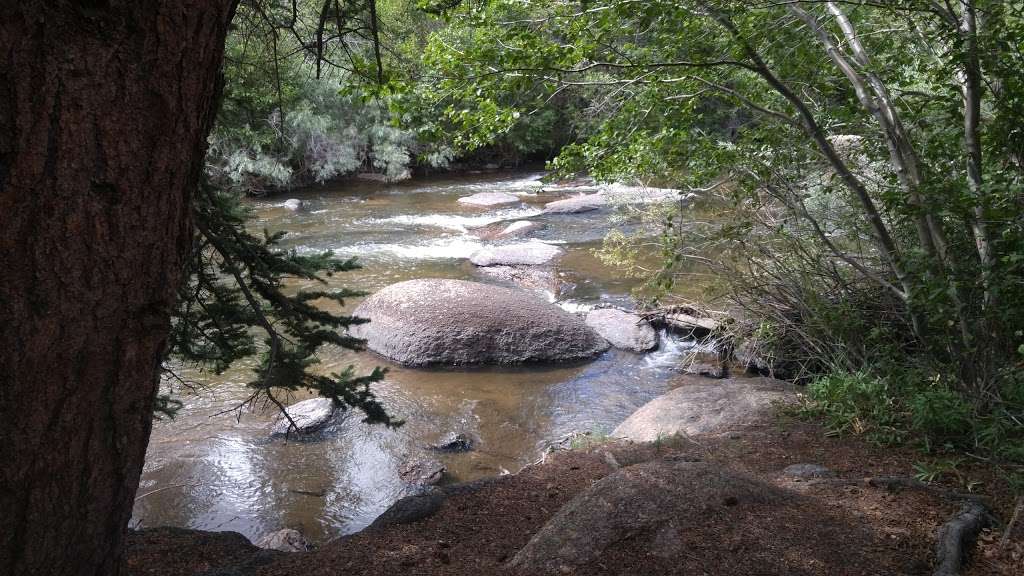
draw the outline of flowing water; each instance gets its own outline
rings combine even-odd
[[[645,356],[612,350],[583,365],[449,370],[405,369],[373,354],[329,348],[322,351],[320,370],[337,371],[351,364],[366,372],[377,364],[391,368],[386,380],[375,389],[390,413],[407,421],[397,431],[361,423],[358,413],[340,418],[312,441],[288,441],[268,436],[276,412],[269,409],[224,414],[245,399],[251,374],[243,364],[218,377],[183,369],[182,375],[203,385],[198,394],[177,390],[184,405],[175,419],[155,422],[132,522],[137,526],[173,525],[209,530],[235,530],[252,539],[284,527],[297,528],[313,540],[322,542],[363,528],[409,489],[398,477],[403,464],[427,457],[439,459],[447,468],[446,483],[514,472],[538,458],[547,448],[578,432],[607,433],[640,405],[666,391],[674,368],[695,344],[663,335],[660,349]],[[467,258],[486,243],[471,232],[474,228],[498,221],[531,218],[546,225],[530,237],[562,245],[568,253],[557,264],[562,290],[545,296],[572,311],[585,310],[600,302],[627,304],[636,281],[601,263],[592,253],[609,228],[607,211],[538,217],[544,202],[560,198],[541,191],[540,174],[449,177],[389,186],[370,182],[350,182],[295,194],[307,207],[295,213],[283,207],[281,199],[254,202],[255,227],[289,231],[283,245],[301,251],[332,251],[340,256],[358,256],[365,268],[329,278],[330,286],[351,286],[371,291],[401,280],[428,277],[456,278],[493,282],[468,263]],[[500,191],[520,195],[522,204],[494,209],[473,208],[456,203],[458,198],[481,191]],[[449,432],[464,432],[478,441],[475,450],[463,454],[433,454],[427,447]]]

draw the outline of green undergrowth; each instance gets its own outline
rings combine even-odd
[[[818,378],[808,385],[806,399],[798,409],[799,415],[809,418],[821,418],[830,435],[856,435],[874,444],[886,446],[907,445],[920,451],[924,458],[915,465],[915,477],[926,482],[950,480],[973,492],[978,484],[962,471],[968,461],[987,463],[1006,479],[1015,493],[1024,494],[1024,377],[1020,370],[1004,380],[999,392],[985,403],[972,402],[940,375],[913,370],[890,369],[886,371],[835,372]]]

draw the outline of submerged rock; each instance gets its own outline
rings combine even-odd
[[[466,434],[453,432],[448,434],[438,442],[430,446],[431,449],[440,452],[467,452],[473,450],[475,442]]]
[[[608,343],[580,319],[526,291],[460,280],[438,279],[417,279],[390,285],[364,300],[353,314],[371,321],[354,327],[351,332],[357,337],[366,339],[370,350],[408,366],[496,364],[590,360],[608,348]]]
[[[259,539],[254,543],[257,547],[265,549],[287,552],[304,552],[314,549],[313,545],[298,531],[290,528],[286,528],[265,535]]]
[[[332,399],[327,398],[315,398],[302,401],[287,407],[286,411],[298,428],[290,430],[291,434],[309,434],[315,432],[327,424],[333,416],[335,409]],[[290,422],[281,414],[275,422],[271,433],[275,435],[283,435],[289,432]]]
[[[780,381],[767,378],[747,378],[714,380],[685,376],[683,385],[645,404],[614,429],[611,436],[639,442],[648,442],[679,434],[686,436],[706,434],[723,434],[767,419],[775,403],[794,402],[796,395],[794,386]]]
[[[616,348],[637,352],[646,352],[658,346],[658,337],[656,332],[650,324],[638,315],[612,308],[593,309],[586,315],[586,323],[593,328]]]
[[[586,194],[552,202],[545,204],[544,213],[551,214],[567,214],[580,213],[599,209],[605,206],[608,202],[606,197],[599,193],[594,194]]]
[[[726,525],[739,520],[750,507],[770,510],[788,499],[787,493],[777,488],[709,463],[659,460],[625,467],[600,480],[574,498],[549,520],[511,560],[510,567],[524,574],[550,574],[569,573],[598,559],[617,543],[630,539],[640,539],[642,550],[664,558],[677,558],[703,542],[689,543],[683,536],[689,527],[709,523]]]
[[[294,211],[298,211],[302,210],[305,206],[304,202],[299,199],[288,199],[281,205],[290,210]]]
[[[485,247],[471,255],[470,260],[475,266],[483,266],[504,265],[508,266],[527,265],[544,265],[562,255],[564,251],[559,247],[537,241],[519,243]]]
[[[459,198],[457,202],[463,204],[486,207],[497,206],[517,203],[521,202],[519,197],[510,194],[501,192],[481,192],[470,196]]]

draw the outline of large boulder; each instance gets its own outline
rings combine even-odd
[[[545,204],[544,213],[551,214],[569,214],[580,213],[600,209],[608,203],[607,198],[599,193],[594,194],[586,194],[552,202]]]
[[[546,264],[563,254],[563,250],[556,246],[537,241],[531,241],[512,244],[485,247],[471,255],[470,260],[475,266],[486,266],[503,265],[508,266],[539,265]]]
[[[715,435],[727,433],[765,420],[770,416],[774,404],[793,402],[796,397],[795,386],[768,378],[744,378],[715,380],[684,375],[682,385],[666,394],[647,403],[631,415],[612,432],[612,436],[639,442],[647,442],[678,434],[689,436],[710,434]]]
[[[636,352],[646,352],[658,346],[658,337],[656,332],[650,324],[638,315],[612,308],[593,309],[586,315],[586,323],[593,328],[616,348]]]
[[[328,398],[313,398],[292,405],[286,408],[286,412],[297,428],[292,428],[291,423],[284,415],[280,415],[275,421],[272,430],[272,434],[281,435],[289,433],[293,434],[297,433],[301,435],[310,434],[317,431],[327,424],[333,418],[335,407],[332,400]]]
[[[521,202],[519,197],[507,193],[499,192],[481,192],[470,196],[459,198],[458,203],[475,206],[488,207],[512,204]]]
[[[353,328],[352,333],[357,337],[366,339],[369,349],[407,366],[504,364],[539,362],[579,361],[593,358],[608,348],[608,343],[580,319],[526,291],[466,281],[445,279],[419,279],[397,283],[384,288],[362,302],[353,314],[371,321]]]
[[[257,547],[265,549],[287,552],[305,552],[313,549],[313,545],[298,531],[294,529],[286,528],[265,535],[259,539],[254,543]]]
[[[631,538],[646,542],[642,549],[653,555],[679,559],[695,546],[702,546],[705,542],[688,542],[683,534],[689,531],[699,531],[707,525],[741,525],[741,519],[752,510],[769,511],[793,497],[779,489],[709,463],[659,460],[626,467],[600,480],[565,505],[511,560],[510,567],[523,574],[540,574],[589,573],[586,569],[576,570],[597,561],[617,543]]]

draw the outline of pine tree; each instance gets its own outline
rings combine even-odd
[[[316,300],[330,300],[344,306],[345,299],[365,295],[356,290],[307,290],[292,294],[286,293],[284,283],[288,279],[312,280],[325,284],[325,277],[359,268],[354,258],[338,259],[330,251],[308,256],[278,247],[286,233],[265,231],[262,238],[252,234],[244,227],[249,214],[235,193],[218,190],[204,181],[193,202],[195,233],[186,271],[187,278],[180,288],[168,346],[168,357],[220,374],[239,359],[260,354],[254,380],[248,384],[253,391],[237,409],[269,403],[277,407],[294,427],[282,401],[282,394],[304,388],[331,399],[339,409],[358,408],[364,412],[366,422],[397,426],[402,423],[390,417],[371,390],[371,384],[381,381],[387,371],[378,367],[367,375],[358,375],[353,367],[325,376],[312,371],[318,349],[327,343],[351,350],[364,350],[365,342],[348,334],[347,329],[366,320],[323,310],[315,305]],[[181,403],[163,394],[155,407],[159,413],[172,415]],[[257,346],[256,338],[262,332],[265,346]]]

